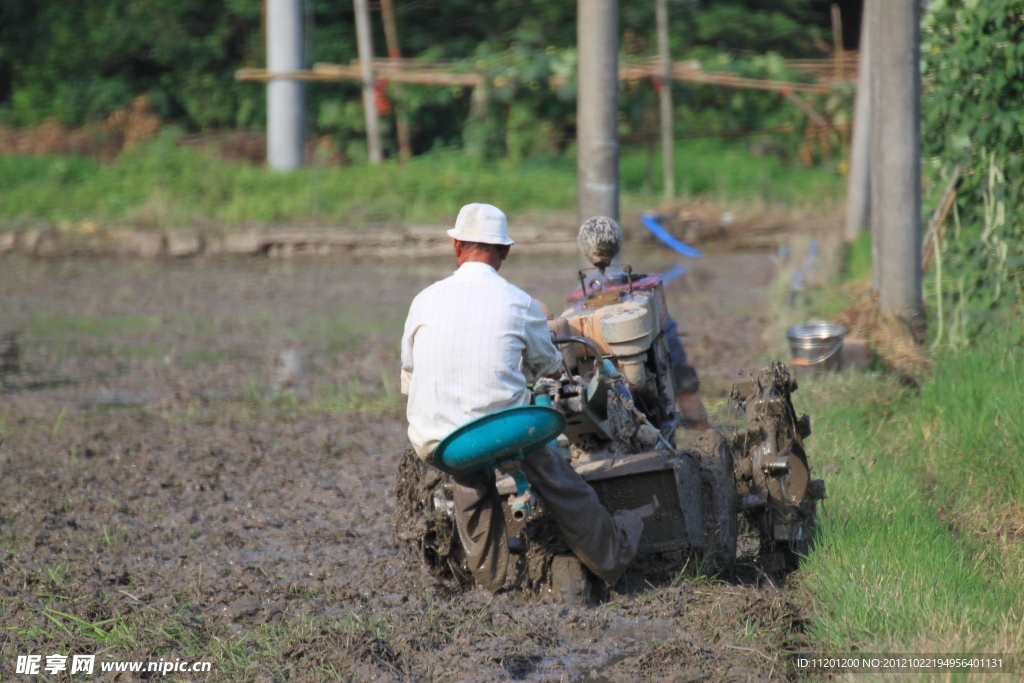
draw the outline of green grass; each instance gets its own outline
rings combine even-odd
[[[870,277],[872,269],[871,234],[869,230],[863,230],[850,245],[846,257],[844,279],[852,282],[864,280]]]
[[[28,322],[27,329],[33,334],[46,337],[61,335],[83,335],[93,337],[103,337],[109,335],[140,336],[159,327],[162,323],[160,316],[145,315],[93,316],[80,315],[64,317],[32,316]]]
[[[173,130],[156,139],[136,146],[108,165],[84,158],[62,156],[40,157],[0,156],[0,223],[18,227],[45,221],[74,227],[77,222],[94,221],[102,225],[129,225],[162,229],[206,225],[238,226],[254,222],[275,223],[300,220],[349,226],[391,222],[449,222],[462,204],[474,201],[494,202],[512,216],[576,210],[576,158],[566,155],[527,159],[521,162],[480,160],[456,150],[444,150],[420,156],[403,166],[391,161],[377,167],[366,165],[303,169],[286,175],[245,163],[221,161],[195,149],[176,146]],[[680,197],[705,196],[718,200],[799,206],[830,204],[841,198],[843,181],[834,171],[784,164],[774,157],[755,156],[747,152],[745,141],[702,139],[679,142],[676,153],[677,181]],[[621,180],[623,205],[638,211],[661,200],[660,158],[656,155],[649,188],[646,151],[627,148],[622,151]]]
[[[306,317],[297,324],[292,332],[294,336],[310,346],[326,353],[331,354],[362,347],[368,340],[375,337],[393,340],[400,339],[403,331],[407,311],[400,307],[381,306],[371,311],[371,306],[364,301],[359,300],[352,302],[339,302],[328,312],[315,316]]]
[[[397,416],[404,413],[404,398],[399,394],[398,379],[390,377],[382,368],[379,381],[364,381],[358,377],[338,381],[317,383],[311,391],[275,390],[269,382],[253,379],[242,394],[243,404],[255,411],[272,411],[278,414],[286,414],[310,410],[337,413],[360,413],[379,416]]]
[[[761,156],[750,153],[746,141],[703,138],[677,142],[675,153],[676,189],[679,198],[706,197],[723,203],[734,201],[751,202],[762,205],[803,206],[813,205],[819,208],[838,203],[844,195],[845,180],[829,168],[807,168],[797,163],[783,163],[775,156]],[[654,154],[653,195],[645,187],[647,156],[640,149],[624,149],[620,165],[620,180],[626,204],[660,198],[662,185],[661,153]]]
[[[800,406],[815,414],[812,463],[827,483],[830,494],[820,517],[818,544],[801,571],[801,585],[813,607],[812,641],[819,652],[1001,653],[1024,650],[1022,630],[1024,581],[1019,569],[1024,561],[1024,466],[1019,455],[1024,449],[1024,399],[1021,395],[1024,354],[1018,349],[992,343],[960,351],[939,351],[932,379],[916,394],[881,375],[830,377],[805,387]]]

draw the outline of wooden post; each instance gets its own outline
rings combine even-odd
[[[354,0],[354,5],[359,59],[362,84],[362,91],[367,138],[368,157],[371,164],[380,164],[382,160],[382,151],[375,90],[375,82],[372,63],[373,57],[372,34],[367,0]]]
[[[412,157],[411,139],[408,120],[401,105],[403,90],[400,86],[395,86],[394,90],[397,101],[394,106],[396,121],[396,129],[399,146],[399,159],[403,162]],[[393,0],[380,0],[385,36],[389,58],[396,59],[401,58],[401,51],[398,39],[396,22],[394,13]]]
[[[838,4],[831,4],[831,19],[833,35],[835,68],[836,70],[835,76],[836,80],[844,78],[845,65],[844,63],[845,59],[843,44],[841,11]]]
[[[675,185],[674,160],[674,133],[672,91],[672,66],[669,42],[669,25],[667,0],[656,0],[657,37],[661,67],[659,98],[664,190],[665,201],[673,200]]]

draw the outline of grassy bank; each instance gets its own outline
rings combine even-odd
[[[1024,437],[1022,385],[1024,378],[1024,352],[997,341],[960,351],[940,351],[935,360],[933,378],[919,390],[911,390],[882,375],[832,377],[806,386],[801,405],[815,416],[813,463],[829,485],[829,497],[821,514],[817,549],[804,566],[799,583],[813,609],[812,638],[819,652],[1006,653],[1024,651],[1024,578],[1019,570],[1024,562]]]
[[[460,205],[473,201],[490,201],[502,207],[515,219],[540,220],[547,211],[574,213],[576,193],[575,160],[573,154],[518,162],[479,160],[457,151],[441,151],[417,157],[404,166],[390,161],[378,167],[360,166],[308,168],[289,174],[277,174],[252,164],[219,160],[195,149],[176,145],[174,136],[166,132],[161,138],[138,145],[107,166],[91,159],[63,156],[41,157],[0,156],[0,224],[17,227],[40,222],[83,222],[165,228],[208,224],[239,225],[255,222],[321,222],[351,226],[392,222],[449,222]],[[750,154],[746,142],[708,139],[679,142],[676,154],[677,182],[683,196],[707,196],[717,200],[820,207],[841,197],[843,179],[832,171],[784,163],[775,157]],[[648,156],[642,149],[624,149],[621,166],[624,209],[641,210],[660,202],[660,158],[654,157],[654,172],[648,172]]]

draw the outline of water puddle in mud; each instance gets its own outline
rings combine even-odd
[[[667,620],[642,620],[631,623],[613,623],[602,629],[581,629],[571,631],[571,641],[590,644],[570,648],[565,652],[555,656],[544,657],[534,664],[535,669],[524,679],[541,683],[569,681],[576,683],[600,683],[611,680],[601,674],[620,662],[636,654],[646,646],[673,639],[693,637]]]
[[[602,651],[583,648],[573,650],[559,658],[545,658],[536,663],[534,671],[524,679],[541,683],[553,683],[565,681],[576,683],[601,683],[612,680],[602,675],[607,669],[635,654],[636,648],[617,649]]]

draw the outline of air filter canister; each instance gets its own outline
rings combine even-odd
[[[645,352],[650,346],[653,336],[653,321],[648,307],[638,302],[626,302],[615,306],[616,310],[600,318],[601,334],[613,356],[626,356]]]

